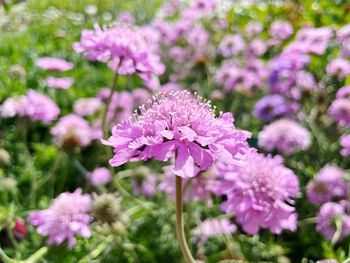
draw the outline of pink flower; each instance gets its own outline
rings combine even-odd
[[[92,132],[88,122],[79,116],[73,114],[69,114],[59,119],[58,123],[51,129],[51,133],[55,138],[56,143],[61,146],[71,149],[77,147],[84,147],[90,144],[92,140]]]
[[[26,115],[33,121],[39,121],[39,120],[46,124],[50,123],[57,118],[60,112],[60,110],[54,101],[53,101],[48,97],[42,94],[38,93],[31,89],[30,88],[27,92],[27,104]]]
[[[221,163],[218,167],[219,172],[223,177],[223,181],[211,188],[216,195],[227,195],[227,200],[222,203],[222,209],[226,214],[235,213],[236,219],[242,226],[244,231],[250,234],[254,234],[258,233],[260,227],[268,229],[275,234],[280,234],[283,229],[296,230],[296,223],[297,215],[293,206],[293,202],[292,198],[298,197],[299,189],[299,184],[297,176],[289,169],[282,165],[283,159],[279,156],[272,157],[270,155],[266,157],[262,154],[252,153],[247,156],[247,165],[243,166],[229,165]]]
[[[118,69],[118,73],[121,75],[127,75],[136,74],[144,80],[149,81],[153,74],[160,75],[164,73],[165,69],[164,65],[160,63],[160,58],[158,54],[158,44],[146,37],[145,33],[142,28],[137,28],[122,24],[114,24],[109,27],[105,26],[102,28],[97,24],[94,25],[95,30],[82,30],[81,43],[74,43],[73,46],[76,52],[83,52],[85,57],[92,61],[108,62],[108,66],[114,70]]]
[[[342,156],[349,156],[350,154],[350,134],[345,134],[341,136],[340,143],[343,148],[340,153],[341,153]]]
[[[309,131],[295,122],[291,120],[287,119],[280,119],[275,121],[268,125],[264,126],[263,130],[258,134],[258,145],[267,151],[277,150],[287,155],[291,154],[298,150],[307,150],[309,147],[311,142],[310,135]]]
[[[48,77],[46,81],[46,85],[49,87],[53,88],[66,89],[70,88],[73,83],[74,83],[74,79],[67,77],[64,78]]]
[[[69,247],[74,247],[76,243],[75,235],[79,235],[85,238],[89,238],[91,234],[89,224],[92,218],[86,213],[90,210],[91,202],[91,197],[87,194],[82,194],[82,191],[79,187],[75,192],[71,193],[68,192],[62,193],[56,198],[48,209],[37,212],[33,212],[29,215],[28,220],[34,226],[38,227],[37,232],[42,236],[49,236],[47,243],[48,245],[55,244],[59,245],[67,239]]]
[[[35,64],[40,67],[48,70],[61,71],[66,71],[71,69],[74,67],[73,63],[66,61],[62,59],[56,58],[47,57],[43,57],[36,60]]]
[[[140,195],[142,194],[146,196],[147,197],[152,197],[154,196],[156,192],[157,176],[154,174],[150,174],[146,176],[141,178],[137,178],[134,180],[132,182],[133,193],[136,195]]]
[[[112,129],[112,135],[108,141],[102,140],[103,143],[114,147],[115,156],[110,161],[111,166],[119,166],[129,161],[143,160],[145,161],[153,157],[159,161],[166,161],[175,156],[175,166],[173,170],[174,174],[181,177],[186,178],[195,176],[199,171],[207,169],[212,166],[214,160],[224,158],[231,162],[243,164],[241,160],[248,146],[246,139],[250,136],[250,132],[244,131],[236,130],[233,124],[233,116],[229,113],[222,114],[218,117],[215,117],[215,112],[210,103],[197,96],[193,97],[189,92],[185,91],[162,93],[157,94],[152,101],[148,102],[148,107],[140,106],[140,115],[135,115],[133,119],[128,119],[123,121]]]
[[[238,230],[237,229],[236,225],[232,224],[229,219],[226,218],[222,219],[215,218],[211,219],[207,219],[203,221],[201,225],[194,230],[194,232],[195,236],[199,237],[202,242],[206,242],[210,236],[211,237],[212,237],[220,235],[231,235],[231,234],[236,232]]]
[[[133,24],[135,23],[135,19],[134,19],[133,15],[127,12],[123,12],[121,13],[117,16],[117,20],[123,23],[129,24]]]
[[[138,89],[133,89],[132,93],[133,101],[133,105],[138,106],[136,107],[140,106],[148,101],[151,97],[151,96],[148,90],[141,88],[136,88]]]
[[[269,28],[269,33],[273,38],[277,39],[281,39],[283,40],[289,38],[293,33],[293,26],[287,21],[276,21],[272,23],[270,29]]]
[[[111,175],[109,169],[108,169],[104,167],[100,167],[102,168],[97,168],[93,170],[93,172],[87,174],[87,178],[93,183],[91,184],[97,185],[104,184],[108,183],[111,179]]]
[[[232,55],[235,55],[239,53],[244,50],[245,46],[245,43],[241,35],[237,34],[233,34],[235,35],[225,35],[219,46],[218,51],[218,53],[223,55],[224,57],[228,57]]]
[[[346,98],[350,99],[350,85],[346,85],[348,86],[345,86],[339,89],[336,94],[336,98],[338,99],[342,98]]]
[[[4,102],[0,107],[1,115],[4,118],[11,118],[17,115],[20,116],[24,116],[28,113],[27,112],[28,101],[26,96],[19,96],[21,97],[13,98],[7,98]]]
[[[328,110],[329,115],[341,126],[348,126],[350,123],[350,98],[338,98],[340,99],[335,99],[330,106]]]
[[[187,202],[203,200],[209,205],[212,204],[211,187],[217,176],[217,172],[214,166],[203,172],[191,179],[191,183],[190,185],[188,179],[183,179],[183,199],[184,203],[189,203]],[[173,165],[163,167],[164,173],[164,177],[162,181],[158,186],[159,190],[166,193],[170,199],[175,200],[176,193],[175,182],[175,175],[173,172]]]
[[[332,200],[332,198],[341,197],[345,197],[347,193],[346,189],[346,185],[344,176],[345,174],[343,170],[337,167],[329,165],[327,165],[321,169],[317,175],[316,179],[310,180],[307,186],[307,196],[310,203],[315,204],[323,203],[328,202]]]
[[[322,205],[318,214],[317,215],[317,221],[316,230],[323,235],[330,241],[332,240],[335,233],[337,229],[336,226],[336,220],[339,220],[342,226],[340,237],[337,241],[341,241],[344,237],[350,235],[350,217],[346,213],[344,206],[337,203],[329,202]]]
[[[329,62],[326,68],[326,70],[327,74],[338,78],[339,80],[343,80],[346,76],[350,74],[350,64],[348,61],[341,58],[337,58]]]
[[[87,116],[95,114],[101,107],[102,105],[102,101],[98,98],[85,98],[77,100],[74,104],[74,112],[80,116]]]
[[[253,21],[250,22],[246,25],[245,30],[248,36],[252,37],[257,35],[261,33],[263,29],[263,27],[261,23]]]

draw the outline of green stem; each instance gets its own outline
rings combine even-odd
[[[347,259],[341,263],[350,263],[350,258]]]
[[[17,263],[19,262],[8,257],[2,249],[0,246],[0,257],[4,263]]]
[[[48,252],[48,248],[46,247],[42,247],[26,260],[25,259],[24,263],[34,263],[43,258],[44,255]]]
[[[176,176],[176,229],[178,241],[182,252],[184,256],[187,263],[195,263],[195,261],[191,253],[185,238],[184,228],[183,217],[183,202],[182,197],[183,199],[182,192],[182,178],[178,176]]]

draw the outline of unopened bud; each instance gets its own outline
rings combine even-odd
[[[120,209],[120,202],[114,195],[110,194],[103,194],[99,196],[94,196],[94,201],[92,205],[92,214],[95,219],[99,221],[108,223],[112,223],[116,221],[118,217]]]

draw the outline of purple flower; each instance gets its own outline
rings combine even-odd
[[[39,121],[39,120],[46,124],[50,123],[57,118],[60,112],[60,110],[54,101],[53,101],[48,97],[42,94],[38,93],[31,89],[30,88],[27,92],[27,104],[26,115],[33,121]]]
[[[270,121],[276,117],[281,116],[287,113],[289,109],[289,107],[287,106],[285,98],[280,95],[276,94],[272,95],[269,95],[264,97],[257,102],[255,106],[253,111],[253,115],[258,118],[265,121]]]
[[[91,234],[89,225],[91,218],[87,213],[90,209],[92,198],[87,194],[82,194],[82,189],[78,189],[72,193],[66,192],[62,193],[56,198],[48,209],[37,212],[33,212],[29,215],[28,220],[32,225],[38,227],[37,232],[42,236],[49,236],[47,243],[49,245],[56,243],[58,245],[67,239],[69,247],[74,247],[76,243],[75,235],[79,235],[85,238],[89,238]]]
[[[162,85],[161,87],[161,91],[165,93],[168,93],[172,91],[175,92],[175,91],[179,91],[183,90],[183,87],[179,84],[175,82],[169,82],[167,83]]]
[[[346,86],[345,86],[339,89],[336,94],[336,98],[338,99],[342,98],[346,98],[350,99],[350,85]]]
[[[255,39],[249,44],[248,49],[248,56],[251,52],[254,56],[261,56],[266,52],[267,48],[265,41],[261,39]]]
[[[61,71],[66,71],[71,69],[74,67],[73,63],[66,61],[62,59],[56,58],[46,57],[42,57],[44,58],[37,59],[35,63],[36,65],[40,67],[48,70]]]
[[[341,126],[346,126],[350,124],[350,99],[348,98],[338,98],[340,99],[335,99],[330,106],[328,110],[329,115]]]
[[[340,43],[342,43],[350,38],[350,24],[345,25],[343,28],[342,28],[337,31],[337,41]]]
[[[211,187],[217,176],[217,172],[214,166],[208,170],[201,173],[195,177],[191,179],[190,185],[188,179],[183,179],[183,201],[186,203],[194,201],[204,200],[208,205],[212,204]],[[162,181],[158,186],[159,190],[166,193],[170,199],[175,200],[176,193],[175,182],[175,175],[173,172],[173,165],[163,167],[164,173],[164,177]]]
[[[73,83],[74,83],[74,79],[68,77],[60,78],[52,77],[48,77],[46,81],[46,85],[49,87],[53,88],[66,89],[70,88]]]
[[[188,58],[188,56],[186,50],[184,48],[176,46],[173,46],[169,51],[169,56],[175,60],[177,62],[185,62]]]
[[[151,97],[150,92],[149,94],[148,90],[141,88],[136,88],[138,89],[133,89],[132,93],[133,101],[133,105],[137,106],[137,107],[147,102]]]
[[[252,37],[257,35],[261,33],[263,29],[263,27],[261,23],[253,21],[249,22],[245,27],[245,30],[248,36]]]
[[[135,19],[134,19],[133,15],[129,14],[131,13],[125,12],[120,13],[117,17],[117,20],[123,23],[129,24],[133,24],[135,23]]]
[[[315,204],[325,203],[330,201],[334,198],[345,197],[347,193],[346,188],[346,184],[344,178],[345,174],[343,170],[337,167],[329,165],[327,165],[321,169],[317,175],[316,179],[310,180],[307,186],[307,196],[310,203]]]
[[[273,38],[277,39],[281,39],[283,40],[289,38],[293,33],[293,26],[287,21],[276,21],[272,23],[270,29],[269,28],[269,33]]]
[[[343,80],[346,76],[350,74],[350,64],[348,61],[341,58],[337,58],[329,62],[329,63],[326,68],[326,70],[327,74],[332,75],[330,76],[336,77],[340,80]]]
[[[237,34],[233,34],[235,35],[225,35],[218,48],[218,53],[223,55],[224,57],[228,57],[232,55],[235,55],[239,53],[244,50],[245,46],[245,43],[241,35]]]
[[[209,33],[201,26],[194,26],[188,33],[186,37],[187,40],[190,45],[195,48],[198,49],[204,48],[207,44],[209,39]]]
[[[84,98],[77,100],[74,104],[74,111],[77,115],[82,116],[87,116],[95,114],[101,107],[102,105],[102,101],[98,98]]]
[[[340,153],[341,153],[342,156],[349,156],[350,154],[350,134],[345,134],[343,135],[342,135],[340,140],[340,144],[343,148]]]
[[[91,184],[97,185],[104,184],[108,183],[111,179],[111,175],[109,169],[108,169],[104,167],[100,167],[102,168],[98,168],[94,169],[90,174],[90,171],[87,175],[87,178],[93,183]]]
[[[114,70],[118,69],[118,73],[122,75],[127,75],[136,74],[144,80],[146,81],[151,79],[153,73],[159,75],[165,71],[164,65],[160,63],[160,59],[157,53],[158,49],[158,45],[146,37],[142,28],[134,28],[124,24],[116,24],[109,27],[105,26],[101,29],[98,24],[94,24],[95,30],[82,30],[81,43],[74,43],[73,46],[76,52],[83,52],[85,57],[92,61],[110,62],[107,65]]]
[[[214,219],[207,219],[201,223],[202,224],[195,229],[194,230],[194,235],[200,239],[200,241],[205,242],[207,241],[209,237],[214,237],[220,235],[231,235],[231,234],[236,232],[238,230],[237,229],[236,225],[232,224],[229,219],[226,218],[222,219],[216,218],[212,218]]]
[[[291,154],[298,150],[307,150],[309,147],[311,142],[310,135],[309,131],[295,122],[291,120],[287,119],[281,119],[275,121],[268,125],[264,126],[263,130],[259,132],[258,137],[258,145],[267,151],[277,150],[281,152],[286,155]]]
[[[56,143],[61,146],[71,149],[77,147],[84,147],[90,144],[92,140],[92,131],[90,127],[88,122],[79,116],[73,114],[69,114],[59,119],[58,123],[51,129],[51,133],[55,138]]]
[[[329,202],[322,205],[318,214],[317,215],[317,221],[316,230],[323,235],[331,242],[337,229],[336,222],[337,220],[341,225],[342,229],[339,237],[337,241],[341,241],[345,236],[349,235],[350,231],[350,220],[349,216],[345,212],[345,208],[341,204]]]
[[[233,116],[229,113],[222,114],[218,117],[215,117],[215,110],[211,108],[211,103],[197,96],[193,97],[188,91],[179,91],[166,94],[162,93],[157,94],[152,101],[148,102],[148,107],[140,106],[140,115],[135,115],[133,119],[128,119],[123,121],[112,129],[112,135],[108,141],[103,140],[102,142],[107,145],[113,146],[115,155],[110,161],[111,166],[119,166],[129,161],[143,160],[145,161],[153,157],[159,161],[166,161],[175,156],[175,166],[173,170],[174,174],[181,177],[186,178],[195,176],[199,171],[207,169],[212,166],[214,160],[224,158],[235,163],[242,163],[241,158],[248,146],[246,140],[251,134],[246,131],[236,130],[233,124]]]
[[[152,197],[154,196],[156,191],[157,177],[155,174],[150,174],[146,176],[141,178],[137,178],[134,180],[132,182],[133,193],[136,195],[144,194],[146,197]]]
[[[0,107],[1,115],[4,118],[11,118],[17,115],[22,117],[23,116],[27,115],[27,111],[28,101],[26,96],[19,96],[21,97],[11,98],[7,98],[4,102]]]
[[[212,188],[213,192],[217,195],[227,195],[227,200],[223,202],[221,207],[224,212],[228,214],[234,213],[236,217],[237,222],[241,224],[245,232],[249,234],[255,234],[259,232],[259,227],[268,229],[275,234],[280,234],[283,229],[296,230],[297,215],[293,206],[293,202],[292,198],[296,198],[299,192],[299,184],[297,176],[289,169],[283,166],[283,159],[279,156],[265,156],[254,151],[246,157],[247,165],[243,166],[222,163],[217,167],[224,180]]]

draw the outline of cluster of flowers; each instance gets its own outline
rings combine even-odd
[[[346,175],[345,171],[335,166],[327,165],[320,170],[315,179],[310,180],[307,186],[307,195],[309,202],[316,205],[321,203],[321,207],[317,217],[317,224],[316,229],[326,237],[331,242],[334,238],[335,234],[339,227],[337,220],[340,222],[341,231],[337,241],[341,241],[346,236],[350,235],[350,218],[349,201],[347,201],[349,184],[347,175]]]

